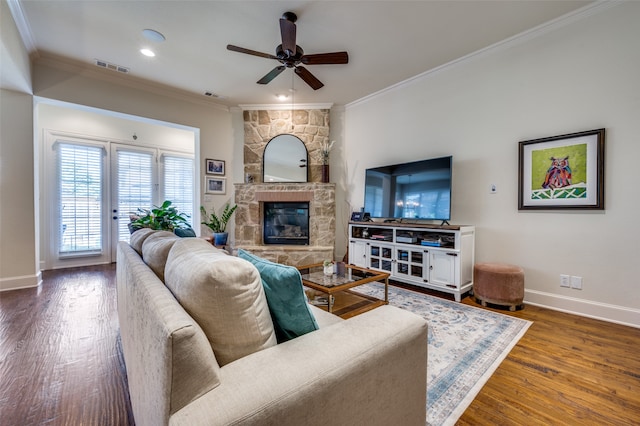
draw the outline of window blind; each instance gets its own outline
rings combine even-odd
[[[102,251],[102,205],[103,171],[102,162],[103,148],[64,143],[60,143],[57,147],[58,151],[58,193],[60,222],[58,251],[60,255],[71,254],[98,253]]]
[[[118,240],[129,241],[130,235],[128,224],[130,221],[129,217],[131,213],[136,213],[138,208],[152,209],[153,200],[153,165],[154,159],[151,153],[121,150],[117,150],[117,157],[118,191]]]
[[[165,154],[163,157],[163,201],[168,200],[172,201],[172,205],[176,207],[180,213],[184,213],[189,216],[188,221],[192,226],[194,222],[193,202],[194,198],[194,162],[192,158],[173,156]]]

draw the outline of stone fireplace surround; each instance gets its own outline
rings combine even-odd
[[[334,259],[336,216],[335,193],[335,183],[321,183],[321,169],[322,159],[320,147],[329,139],[329,109],[298,109],[293,111],[289,110],[243,110],[244,128],[244,173],[253,177],[253,183],[235,184],[235,202],[238,206],[235,215],[235,248],[241,248],[272,261],[293,266],[299,266]],[[292,134],[303,141],[309,154],[308,171],[309,183],[262,183],[262,165],[264,149],[271,139],[279,134]],[[309,246],[263,244],[263,202],[285,202],[292,201],[309,202]]]
[[[334,259],[335,231],[335,184],[329,183],[264,183],[250,184],[235,184],[235,202],[238,206],[235,215],[235,248],[242,248],[259,256],[275,262],[295,266],[321,262],[325,259]],[[289,245],[263,245],[263,203],[275,201],[288,202],[292,201],[309,202],[309,246]]]

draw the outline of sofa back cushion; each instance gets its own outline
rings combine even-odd
[[[242,259],[228,255],[200,238],[187,238],[176,241],[168,256],[165,272],[165,283],[188,313],[196,320],[205,332],[220,366],[224,365],[250,354],[277,344],[275,333],[259,273],[252,264]]]
[[[142,257],[142,244],[149,236],[157,231],[153,230],[149,228],[142,228],[133,232],[130,237],[130,244],[133,249]]]
[[[144,241],[142,244],[142,257],[144,261],[162,281],[164,281],[165,267],[169,252],[174,243],[179,239],[174,233],[167,231],[153,231]]]

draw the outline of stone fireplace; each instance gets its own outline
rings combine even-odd
[[[235,245],[257,255],[276,262],[296,266],[313,263],[318,263],[324,260],[334,258],[335,230],[335,184],[329,183],[259,183],[255,184],[235,184],[235,201],[238,206],[235,215]],[[274,244],[265,244],[264,237],[264,223],[265,203],[302,203],[308,203],[309,207],[308,230],[309,228],[308,245]]]
[[[235,215],[235,248],[242,248],[259,256],[275,262],[296,266],[321,262],[327,259],[334,259],[336,210],[335,201],[335,183],[321,183],[321,168],[322,160],[320,147],[329,139],[329,109],[306,110],[302,109],[293,111],[255,110],[244,111],[244,174],[252,177],[253,183],[235,184],[235,202],[238,206]],[[291,134],[302,140],[309,154],[309,183],[262,183],[262,170],[264,149],[271,139],[279,134]],[[269,241],[265,243],[265,203],[308,203],[308,241],[303,245]],[[297,234],[297,228],[289,228],[287,236]]]

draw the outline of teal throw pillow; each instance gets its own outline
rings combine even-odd
[[[185,238],[186,237],[196,237],[195,231],[190,227],[186,228],[176,228],[174,229],[174,233],[179,237]]]
[[[296,268],[272,262],[254,255],[242,249],[238,249],[238,257],[248,261],[255,265],[259,272],[261,277],[278,342],[284,342],[318,329],[317,323],[307,303],[300,273]]]

